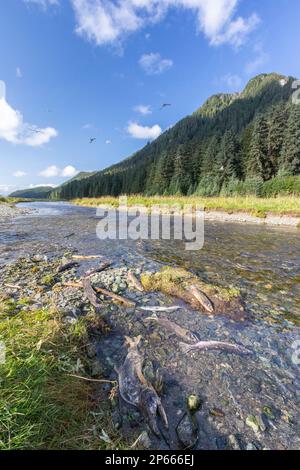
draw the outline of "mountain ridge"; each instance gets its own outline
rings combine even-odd
[[[251,187],[257,192],[261,182],[283,175],[298,175],[300,171],[300,106],[292,106],[291,97],[295,90],[291,87],[295,78],[276,73],[258,75],[250,80],[241,93],[218,93],[207,99],[199,109],[182,119],[155,140],[130,156],[117,163],[80,180],[69,181],[50,193],[50,198],[70,199],[76,197],[91,197],[138,193],[151,195],[158,194],[183,194],[216,195],[227,192],[231,193],[242,184]]]

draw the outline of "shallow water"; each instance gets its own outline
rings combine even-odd
[[[227,287],[231,285],[240,288],[247,298],[248,305],[259,315],[272,315],[275,320],[285,318],[296,322],[300,320],[300,233],[298,228],[259,226],[255,225],[223,223],[209,221],[205,223],[205,241],[203,249],[198,251],[186,251],[183,242],[171,241],[118,242],[112,241],[106,242],[98,240],[96,236],[96,227],[97,221],[95,209],[75,206],[62,202],[36,202],[19,204],[20,206],[33,208],[35,212],[31,216],[19,217],[11,221],[0,222],[0,265],[27,253],[43,252],[50,255],[71,247],[90,252],[96,249],[103,251],[105,246],[113,246],[116,253],[136,251],[149,257],[169,263],[180,265],[192,270],[205,280]]]

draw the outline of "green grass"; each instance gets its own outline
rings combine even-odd
[[[89,340],[89,329],[96,320],[91,313],[91,318],[80,319],[75,325],[64,323],[56,310],[21,310],[16,307],[31,303],[27,298],[20,302],[2,301],[0,305],[0,341],[4,342],[6,347],[6,359],[5,364],[0,365],[0,450],[23,449],[95,449],[124,448],[125,445],[113,429],[111,423],[111,404],[107,397],[101,398],[101,391],[97,390],[98,401],[93,400],[96,385],[70,376],[69,374],[88,375],[86,372],[89,367],[85,347]],[[107,444],[99,437],[103,428],[112,439],[112,443]]]
[[[198,205],[204,207],[206,211],[210,210],[217,211],[224,211],[230,213],[234,213],[245,212],[263,218],[268,214],[281,215],[300,216],[300,197],[294,196],[282,196],[266,198],[261,198],[254,196],[214,197],[202,197],[192,196],[188,197],[180,196],[161,196],[149,197],[141,195],[128,196],[128,205],[131,206],[140,204],[149,207],[156,204],[165,204],[170,205],[179,204],[181,208],[186,204]],[[101,204],[109,204],[117,208],[120,199],[113,197],[102,197],[100,198],[90,198],[74,199],[72,202],[78,205],[96,207]]]
[[[30,200],[29,199],[19,198],[5,197],[0,195],[0,203],[14,204],[22,202],[30,202]]]

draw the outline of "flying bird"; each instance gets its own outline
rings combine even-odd
[[[40,129],[34,128],[30,128],[28,129],[32,132],[39,133],[43,133],[44,131]]]
[[[90,138],[90,144],[92,144],[95,140],[96,142],[96,138]]]
[[[161,106],[160,110],[165,109],[163,108],[167,107],[172,105],[169,103],[163,103]]]

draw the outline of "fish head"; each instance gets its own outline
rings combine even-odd
[[[157,422],[158,400],[156,393],[149,387],[145,387],[141,392],[140,397],[140,403],[141,409],[148,423],[151,430],[156,436],[160,436],[160,432],[158,428]]]

